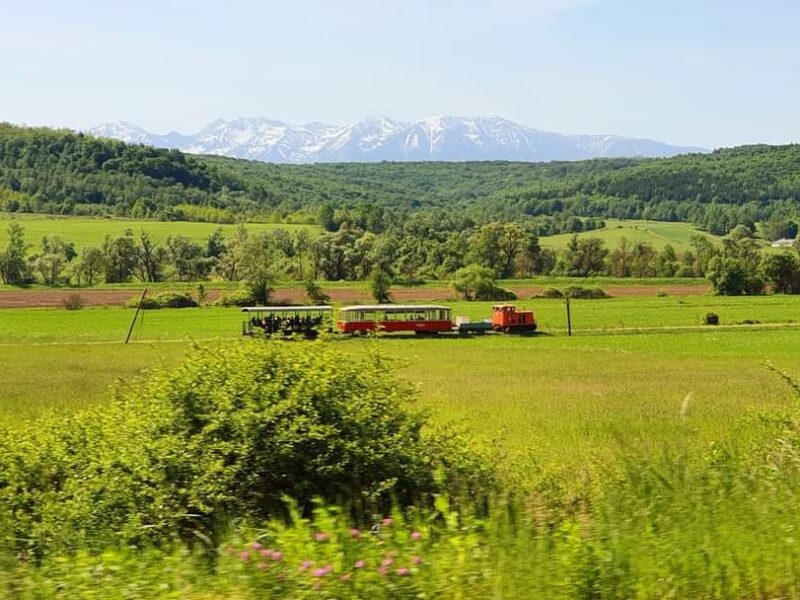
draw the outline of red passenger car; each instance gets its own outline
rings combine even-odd
[[[337,329],[343,333],[353,333],[379,331],[392,332],[413,332],[421,335],[452,331],[453,327],[452,316],[452,310],[446,307],[434,305],[386,305],[361,305],[345,307],[340,310],[337,322]]]

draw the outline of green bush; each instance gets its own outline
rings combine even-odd
[[[546,298],[561,298],[584,299],[603,299],[611,297],[605,291],[598,287],[589,287],[574,285],[565,287],[561,290],[551,287],[545,288],[542,292],[540,296]]]
[[[565,297],[562,291],[556,288],[552,287],[547,287],[540,293],[539,297],[547,298],[551,298],[555,299]]]
[[[252,306],[257,303],[255,297],[250,289],[243,287],[224,295],[217,300],[216,304],[223,307],[244,306]]]
[[[144,310],[149,310],[165,308],[179,308],[198,307],[198,302],[187,293],[168,292],[164,292],[153,296],[146,296],[141,302],[141,308]],[[141,296],[134,296],[126,302],[126,306],[130,308],[135,308],[139,305]]]
[[[64,308],[67,310],[79,310],[83,308],[85,303],[83,298],[80,294],[74,293],[66,297],[63,301]]]
[[[381,359],[355,360],[331,349],[324,341],[294,346],[241,343],[218,349],[200,348],[178,369],[158,373],[118,396],[111,404],[67,417],[54,414],[13,433],[0,431],[0,505],[9,517],[0,510],[0,537],[15,541],[18,550],[39,555],[85,547],[97,549],[110,545],[133,544],[192,536],[195,530],[212,539],[234,519],[259,519],[281,512],[287,495],[308,507],[314,497],[341,502],[358,514],[385,507],[391,498],[405,505],[430,499],[435,492],[461,490],[470,494],[491,488],[489,462],[462,437],[449,430],[422,432],[428,421],[424,415],[407,407],[413,391],[390,374]]]

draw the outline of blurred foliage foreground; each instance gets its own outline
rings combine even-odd
[[[412,404],[414,392],[393,375],[379,354],[361,361],[338,353],[324,340],[311,343],[241,343],[222,349],[197,348],[185,364],[118,390],[111,404],[67,416],[55,414],[0,433],[0,596],[14,598],[652,598],[767,598],[800,596],[800,472],[800,421],[796,410],[750,416],[761,433],[755,442],[737,442],[735,431],[697,456],[686,451],[690,425],[655,458],[621,446],[621,468],[589,464],[579,485],[537,470],[535,457],[511,458],[477,445],[454,427],[436,427]]]

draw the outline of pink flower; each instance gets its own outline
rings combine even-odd
[[[388,573],[388,567],[387,567],[382,566],[378,568],[377,571],[379,575],[384,576]]]
[[[422,533],[421,533],[417,531],[413,531],[411,534],[411,539],[417,541],[421,539],[422,539]]]
[[[268,563],[264,562],[259,562],[257,565],[257,569],[262,570],[264,570],[268,568]]]
[[[394,522],[393,518],[389,517],[387,517],[382,520],[382,525],[386,527],[388,527],[392,526]]]
[[[326,533],[322,532],[314,533],[314,537],[315,541],[322,542],[328,541],[329,537],[330,536]]]
[[[350,573],[346,573],[342,575],[341,574],[340,581],[345,582],[349,581],[351,579],[352,575]]]
[[[333,571],[332,565],[328,564],[323,567],[315,569],[311,574],[315,577],[323,577],[327,575]]]
[[[252,545],[253,550],[258,551],[262,550],[265,547],[258,542],[253,542]]]
[[[412,564],[417,565],[421,564],[423,562],[421,557],[417,555],[416,555],[411,558],[411,560]]]
[[[411,573],[409,569],[405,567],[401,567],[396,570],[397,575],[402,576],[407,576]]]
[[[242,561],[246,562],[250,560],[251,556],[249,552],[247,551],[242,551],[239,556]]]
[[[362,559],[357,561],[356,561],[354,565],[354,568],[359,569],[361,569],[365,567],[366,565],[366,561]]]
[[[271,561],[272,560],[277,562],[282,560],[283,556],[282,552],[278,551],[272,551],[270,554]]]
[[[262,549],[258,551],[260,555],[265,558],[269,558],[273,552],[269,549]]]
[[[350,528],[350,534],[352,538],[356,539],[360,539],[361,535],[361,531],[360,530],[356,528],[352,528],[351,530]]]
[[[394,564],[394,559],[392,558],[387,558],[383,560],[381,564],[384,567],[388,567]]]
[[[304,571],[308,569],[313,566],[313,562],[311,561],[306,560],[301,563],[300,570]]]

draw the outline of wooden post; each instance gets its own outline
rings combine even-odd
[[[567,333],[571,338],[571,318],[570,305],[570,301],[569,297],[565,297],[566,316],[567,320]]]
[[[147,287],[143,291],[139,301],[137,305],[136,311],[133,319],[131,323],[124,343],[127,345],[128,344],[133,331],[133,329],[140,311],[144,299],[147,292]]]

